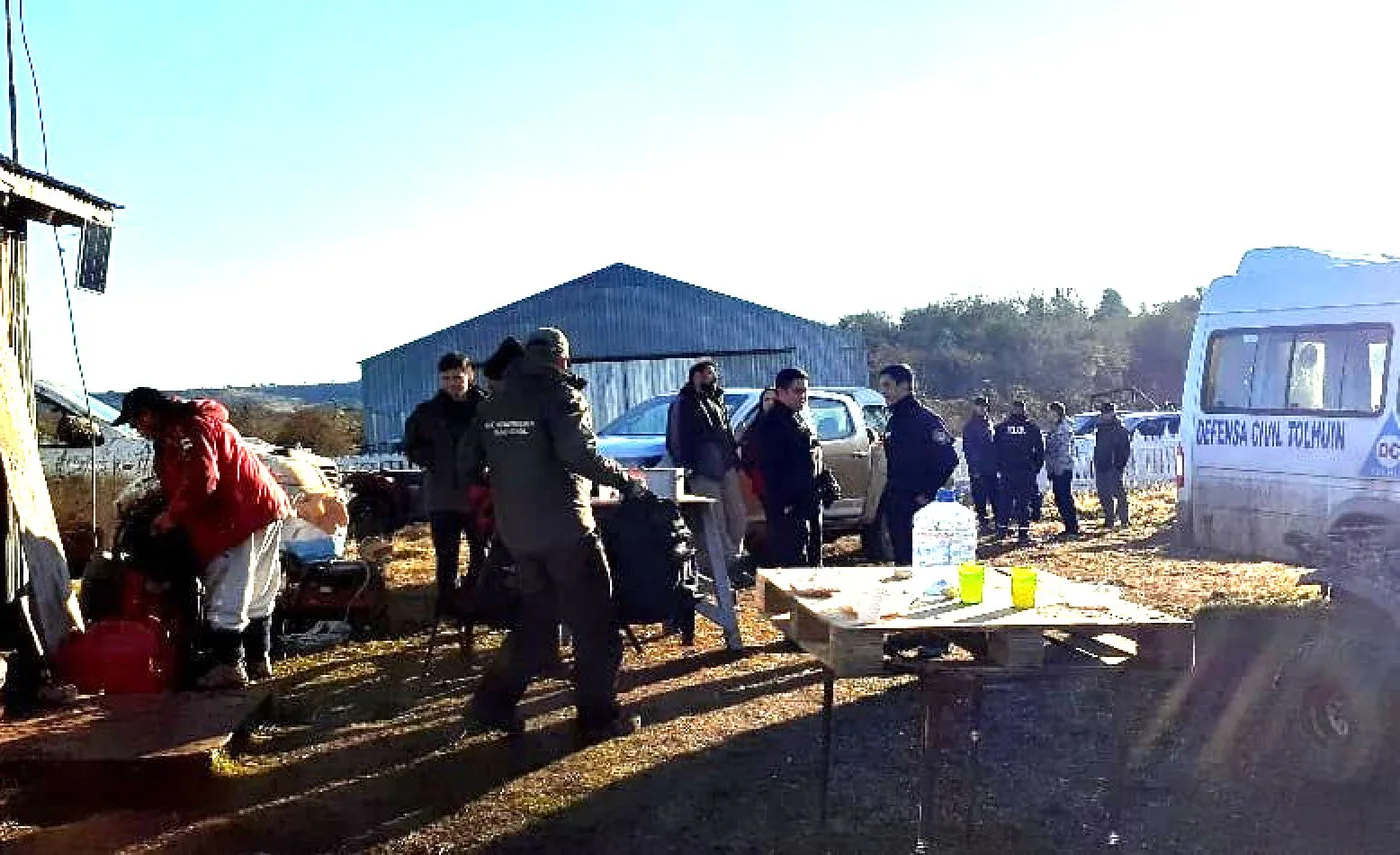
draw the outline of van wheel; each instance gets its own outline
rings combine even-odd
[[[1372,776],[1386,748],[1389,730],[1387,710],[1394,683],[1392,676],[1353,645],[1324,637],[1300,653],[1281,673],[1281,708],[1287,717],[1286,735],[1279,748],[1288,755],[1304,777],[1319,784],[1337,785],[1361,782]]]
[[[894,560],[892,543],[883,516],[878,516],[874,521],[864,526],[861,531],[861,546],[863,554],[867,560],[873,563],[890,562]]]

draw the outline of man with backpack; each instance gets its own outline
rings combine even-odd
[[[622,466],[597,452],[590,408],[582,393],[585,382],[569,371],[569,342],[559,329],[541,327],[526,340],[525,354],[509,364],[495,393],[481,404],[476,422],[462,445],[462,469],[469,474],[488,469],[498,535],[516,563],[521,593],[515,624],[465,712],[470,730],[521,734],[525,726],[516,708],[529,684],[549,659],[556,642],[555,630],[560,619],[572,631],[575,655],[574,682],[578,741],[589,744],[635,731],[638,721],[623,716],[616,702],[616,678],[621,663],[622,647],[608,563],[595,525],[589,497],[594,482],[613,487],[628,495],[645,494],[646,488],[629,478]]]
[[[716,364],[710,360],[702,360],[690,368],[687,382],[678,392],[668,411],[666,447],[674,464],[686,470],[688,491],[694,494],[719,500],[725,525],[719,532],[726,551],[724,558],[732,572],[740,568],[747,525],[747,505],[742,484],[738,451]]]

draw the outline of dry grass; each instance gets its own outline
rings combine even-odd
[[[446,639],[427,680],[420,679],[433,576],[431,548],[421,527],[396,536],[388,571],[396,623],[405,637],[350,646],[278,664],[279,708],[239,759],[223,762],[213,783],[153,805],[151,793],[128,793],[128,799],[67,821],[29,811],[22,826],[0,826],[0,834],[35,851],[76,852],[101,837],[101,848],[131,847],[131,851],[346,851],[421,852],[474,851],[689,852],[892,851],[908,849],[913,821],[917,709],[908,679],[883,677],[838,683],[838,754],[831,829],[819,838],[815,827],[816,715],[820,705],[820,676],[812,659],[790,648],[754,608],[750,591],[739,595],[746,654],[727,654],[717,629],[701,620],[694,650],[680,649],[674,638],[650,640],[641,655],[628,651],[621,680],[622,701],[648,725],[634,736],[575,752],[571,743],[568,686],[555,680],[538,681],[524,703],[530,731],[518,742],[485,735],[458,740],[460,706],[479,678]],[[968,851],[1076,851],[1083,846],[1099,796],[1095,755],[1104,741],[1099,726],[1104,701],[1091,690],[1046,694],[1017,689],[992,703],[984,792],[994,802]],[[1295,570],[1278,564],[1211,561],[1200,555],[1173,555],[1164,529],[1172,513],[1168,494],[1134,497],[1135,526],[1109,536],[993,554],[994,563],[1031,563],[1078,578],[1123,584],[1129,598],[1183,615],[1216,603],[1277,603],[1298,601]],[[1187,849],[1232,844],[1255,825],[1233,791],[1202,789],[1198,795],[1145,798],[1138,828]],[[940,773],[950,799],[967,780],[961,765]],[[849,538],[829,548],[833,564],[858,562]],[[1059,530],[1047,521],[1036,534]]]

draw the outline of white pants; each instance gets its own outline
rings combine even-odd
[[[248,539],[219,555],[205,568],[202,577],[206,597],[205,618],[207,625],[214,630],[242,631],[252,619],[266,618],[271,615],[281,584],[280,549],[283,521],[277,520],[252,534]]]
[[[727,552],[726,560],[742,554],[747,525],[748,512],[740,472],[736,469],[729,469],[722,481],[695,476],[688,478],[687,489],[693,494],[719,500],[725,524],[720,533]]]

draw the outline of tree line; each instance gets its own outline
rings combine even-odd
[[[1132,311],[1116,289],[1105,289],[1093,311],[1071,290],[1057,290],[1050,296],[1035,295],[993,300],[981,297],[952,299],[907,311],[898,320],[886,313],[870,312],[845,317],[837,325],[864,335],[873,372],[890,363],[908,363],[915,369],[922,394],[937,401],[965,400],[981,395],[1003,403],[1017,397],[1036,403],[1061,399],[1074,411],[1090,408],[1093,393],[1128,387],[1139,389],[1159,404],[1180,402],[1190,341],[1200,302],[1200,293]]]

